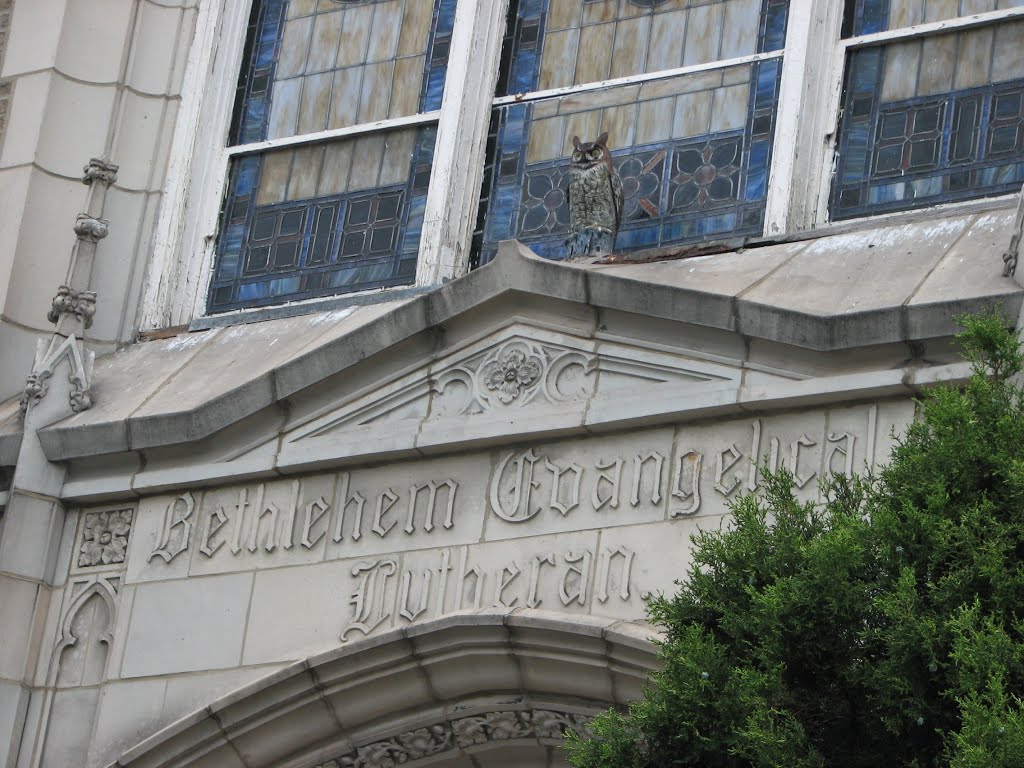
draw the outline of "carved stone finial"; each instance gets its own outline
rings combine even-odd
[[[1016,216],[1013,231],[1008,249],[1003,255],[1004,267],[1003,272],[1003,276],[1015,276],[1022,238],[1024,235],[1024,188],[1023,186],[1019,196]]]
[[[83,170],[83,183],[90,185],[96,180],[109,186],[116,181],[119,166],[97,158],[92,158]]]
[[[74,226],[74,231],[80,240],[95,243],[107,236],[109,225],[109,220],[96,218],[86,213],[79,213]]]
[[[51,323],[58,324],[61,314],[74,314],[87,330],[92,324],[92,319],[96,311],[96,293],[92,291],[77,291],[65,285],[58,287],[56,296],[52,299],[52,306],[47,316]]]
[[[66,357],[69,367],[68,380],[70,385],[69,402],[72,411],[78,413],[93,406],[89,389],[94,353],[85,349],[80,340],[73,335],[65,337],[55,333],[47,348],[40,346],[33,371],[28,376],[21,400],[21,413],[26,413],[29,408],[37,404],[48,394],[49,382],[58,366]]]

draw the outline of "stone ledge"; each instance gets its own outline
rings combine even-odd
[[[160,403],[135,406],[120,414],[115,406],[79,414],[39,432],[48,459],[60,460],[197,441],[414,337],[443,327],[458,316],[506,296],[530,296],[695,325],[818,352],[835,352],[895,343],[909,344],[950,336],[957,330],[952,317],[1000,304],[1010,317],[1019,315],[1024,291],[1013,278],[1001,278],[996,243],[1007,215],[988,214],[982,224],[975,215],[910,224],[746,251],[647,264],[610,266],[562,264],[541,259],[520,243],[505,241],[493,263],[451,283],[395,304],[355,308],[336,333],[316,328],[314,342],[273,364],[253,365],[258,370],[246,379],[244,369],[234,373],[243,380],[204,399],[195,394],[178,404],[173,390],[192,377],[207,374],[209,363],[193,372],[199,352],[179,369],[166,372]],[[982,271],[959,255],[958,243],[976,230],[985,230],[971,240],[986,243],[974,256],[992,263]],[[864,310],[850,291],[864,296],[864,272],[876,268],[900,277],[873,286]],[[305,324],[314,329],[319,315],[268,322],[286,324],[293,339]],[[247,333],[273,335],[267,323],[236,327],[237,344],[246,345]],[[752,279],[741,279],[748,265],[771,256],[774,267]],[[916,289],[928,280],[935,284],[926,302],[914,303]],[[788,291],[786,275],[793,275],[801,287]],[[216,332],[208,339],[195,339],[196,346],[213,345]],[[132,349],[123,354],[124,365],[131,365]],[[141,345],[175,344],[172,340]],[[814,285],[814,295],[801,293]],[[102,387],[102,369],[96,386]]]

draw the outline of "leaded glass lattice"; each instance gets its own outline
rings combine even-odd
[[[934,22],[1016,7],[1024,7],[1024,0],[846,0],[846,8],[843,33],[844,38],[912,27],[923,23]]]
[[[613,161],[623,183],[625,198],[623,220],[614,246],[621,251],[762,233],[782,61],[781,57],[736,66],[501,106],[493,110],[478,229],[474,238],[474,253],[482,264],[491,260],[501,239],[517,238],[546,258],[563,259],[569,220],[565,181],[574,134],[590,141],[607,130]],[[549,29],[560,24],[582,40],[588,27],[608,26],[617,41],[623,24],[644,22],[643,36],[629,35],[646,52],[629,66],[644,71],[689,65],[687,29],[705,32],[703,48],[693,55],[700,63],[783,48],[788,4],[777,0],[731,0],[699,6],[684,2],[523,0],[511,8],[506,57],[498,89],[514,92],[536,90],[580,79],[580,65],[592,44],[579,43],[575,69],[561,79],[545,80]],[[615,47],[587,54],[587,61],[604,60],[603,68],[586,70],[584,77],[597,79],[633,72],[617,70]],[[652,59],[652,51],[668,51],[665,40],[672,40],[672,57]],[[742,11],[742,23],[731,29],[726,23]]]
[[[211,313],[413,282],[437,129],[429,126],[366,134],[354,138],[294,146],[234,158],[231,163],[208,302]],[[254,5],[232,129],[232,142],[238,144],[304,134],[438,109],[443,92],[456,0],[263,0]]]
[[[831,206],[833,220],[1013,191],[1024,182],[1024,57],[1020,53],[1024,40],[1024,20],[856,50],[849,61]]]

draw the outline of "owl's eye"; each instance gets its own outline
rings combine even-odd
[[[579,151],[574,151],[572,155],[572,157],[573,161],[577,162],[581,161],[583,157],[583,153]]]
[[[593,150],[591,154],[591,158],[597,160],[602,159],[603,155],[603,150],[598,147]]]

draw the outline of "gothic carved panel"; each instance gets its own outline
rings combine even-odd
[[[542,709],[520,711],[496,711],[455,719],[410,730],[389,738],[357,747],[354,751],[321,764],[315,768],[394,768],[447,752],[523,739],[563,740],[567,731],[585,735],[593,715]]]
[[[715,388],[737,388],[740,370],[732,366],[685,357],[634,341],[602,341],[551,331],[518,321],[502,330],[459,348],[434,361],[426,360],[400,376],[379,382],[293,434],[290,442],[374,424],[412,419],[446,419],[503,414],[525,408],[557,409],[565,404],[583,402],[593,398],[616,398],[628,392],[633,398],[662,385],[672,385],[674,398]]]

